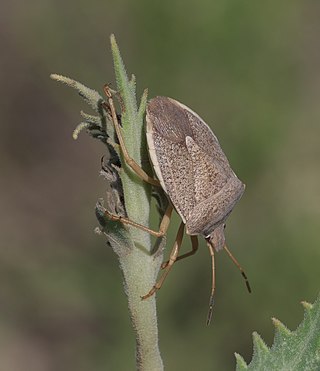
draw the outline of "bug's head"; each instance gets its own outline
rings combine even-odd
[[[216,227],[206,239],[214,248],[217,252],[218,251],[224,248],[225,244],[225,234],[224,236],[225,223],[221,223]]]

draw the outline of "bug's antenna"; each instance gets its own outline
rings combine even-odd
[[[214,252],[214,248],[207,240],[207,246],[208,246],[211,257],[212,263],[212,279],[211,292],[209,302],[209,306],[206,324],[208,325],[206,326],[210,325],[212,317],[214,301],[215,281],[215,267]]]
[[[249,293],[251,293],[251,289],[248,278],[247,277],[243,269],[239,263],[229,250],[226,245],[224,245],[224,249],[227,253],[235,265],[237,266],[241,273],[245,281],[245,283]]]

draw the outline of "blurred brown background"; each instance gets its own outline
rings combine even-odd
[[[93,234],[97,222],[93,213],[96,200],[104,195],[104,182],[98,175],[103,146],[83,133],[76,143],[70,135],[80,119],[79,110],[88,108],[73,91],[50,80],[49,73],[64,74],[100,91],[103,84],[114,81],[108,35],[115,33],[129,73],[136,73],[139,95],[144,87],[149,87],[149,96],[164,95],[176,98],[197,112],[211,125],[237,174],[247,185],[246,193],[230,217],[226,233],[229,247],[245,268],[253,289],[252,295],[248,295],[239,273],[223,252],[217,256],[217,291],[213,323],[208,329],[205,325],[210,279],[210,258],[203,240],[199,253],[176,266],[158,296],[160,347],[167,370],[232,370],[235,363],[233,353],[238,352],[250,361],[252,350],[251,332],[257,330],[270,346],[273,337],[272,316],[279,318],[293,330],[304,316],[299,300],[314,301],[319,291],[320,164],[320,83],[320,2],[291,0],[262,2],[252,1],[128,1],[71,1],[38,0],[26,2],[2,1],[0,20],[1,44],[1,184],[0,317],[0,369],[8,371],[135,370],[133,331],[130,326],[117,260],[102,238]],[[171,241],[176,228],[172,226],[169,237]]]

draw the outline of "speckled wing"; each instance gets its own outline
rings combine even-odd
[[[186,137],[192,135],[191,129],[188,124],[188,119],[185,112],[175,104],[175,102],[165,97],[157,97],[148,102],[146,119],[147,123],[147,138],[150,157],[156,174],[164,190],[184,222],[185,223],[196,202],[194,192],[193,165],[186,146]]]
[[[156,97],[149,102],[147,108],[147,138],[151,160],[156,174],[163,188],[185,223],[196,204],[205,200],[220,190],[230,176],[234,175],[217,139],[207,125],[198,115],[182,104],[170,98],[164,97]]]

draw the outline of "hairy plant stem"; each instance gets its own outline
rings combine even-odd
[[[144,302],[140,298],[149,291],[154,284],[162,261],[162,255],[155,258],[151,254],[153,249],[150,234],[133,227],[129,227],[129,234],[134,246],[129,253],[119,257],[120,265],[123,272],[131,319],[136,335],[136,357],[139,370],[162,370],[163,366],[158,345],[158,336],[156,306],[155,295]],[[145,138],[144,122],[143,118],[145,109],[146,100],[143,96],[140,109],[137,106],[135,94],[134,78],[130,83],[127,76],[114,36],[111,36],[111,42],[117,85],[123,105],[121,117],[122,131],[125,143],[130,156],[141,166],[143,158],[145,161],[148,157]],[[127,215],[132,220],[144,225],[149,225],[151,187],[139,179],[126,164],[121,155],[122,170],[120,173]]]
[[[150,203],[152,189],[150,185],[143,182],[127,165],[118,146],[111,116],[104,98],[100,96],[98,92],[88,88],[76,81],[60,75],[51,75],[52,79],[62,82],[75,89],[99,115],[93,116],[82,112],[83,122],[76,127],[73,135],[76,140],[81,131],[85,130],[93,137],[99,139],[107,146],[108,158],[101,171],[107,182],[107,194],[106,206],[100,200],[96,206],[96,214],[100,223],[99,232],[106,236],[108,243],[118,256],[124,279],[124,286],[127,297],[130,315],[136,338],[136,351],[137,369],[143,371],[158,371],[163,370],[163,363],[159,352],[156,304],[155,295],[142,302],[141,298],[154,286],[162,260],[162,246],[165,242],[165,238],[156,241],[157,250],[153,245],[149,234],[139,229],[128,226],[124,226],[121,222],[108,219],[105,215],[106,208],[112,213],[124,216],[140,224],[148,226],[149,222]],[[131,157],[147,172],[151,173],[147,150],[144,123],[144,117],[147,100],[147,91],[145,91],[138,106],[136,99],[135,76],[129,80],[114,36],[111,34],[111,46],[117,85],[117,91],[113,99],[118,99],[120,109],[122,133],[126,147]],[[162,189],[152,191],[157,193],[158,207],[161,216],[165,207],[166,200],[163,196]]]

